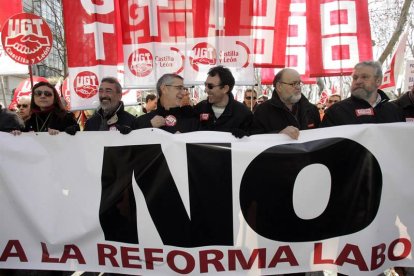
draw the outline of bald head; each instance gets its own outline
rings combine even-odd
[[[301,92],[302,84],[301,80],[300,75],[296,70],[289,68],[285,68],[276,74],[273,83],[276,92],[283,103],[290,109],[292,108],[293,104],[297,103],[301,98]]]

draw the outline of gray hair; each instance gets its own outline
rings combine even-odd
[[[27,101],[27,103],[28,101],[30,106],[31,97],[29,96],[22,96],[18,98],[17,101],[18,102],[22,101],[23,100]]]
[[[382,67],[380,62],[376,61],[362,61],[364,62],[360,62],[354,66],[354,69],[356,69],[360,67],[368,66],[374,69],[375,71],[374,76],[375,74],[375,77],[382,79],[383,77]]]
[[[117,79],[113,77],[104,77],[101,81],[101,83],[105,83],[104,82],[108,83],[115,84],[116,88],[116,92],[119,94],[122,93],[122,87],[118,80],[119,79]]]
[[[177,79],[185,80],[180,75],[171,73],[167,73],[169,74],[165,74],[158,79],[156,86],[156,90],[160,98],[162,95],[161,86],[164,85],[171,85],[175,79],[179,78]]]

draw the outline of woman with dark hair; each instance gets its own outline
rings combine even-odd
[[[79,126],[76,121],[72,113],[66,111],[54,86],[47,82],[39,82],[33,86],[32,90],[31,105],[32,116],[26,122],[25,127],[25,131],[43,132],[47,132],[52,135],[55,135],[63,131],[73,135],[79,130]]]

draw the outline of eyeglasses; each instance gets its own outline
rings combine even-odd
[[[42,94],[47,97],[51,97],[53,94],[52,92],[48,91],[37,90],[33,92],[35,96],[39,96],[39,98]]]
[[[18,104],[16,105],[18,109],[19,107],[19,109],[22,108],[28,108],[28,104]]]
[[[297,86],[301,87],[303,84],[303,82],[299,81],[297,81],[290,83],[279,81],[280,83],[288,85],[292,87],[299,87]]]
[[[214,88],[220,86],[224,86],[221,84],[215,85],[210,83],[206,83],[204,84],[206,89],[207,87],[210,91],[211,90]]]
[[[245,99],[250,100],[253,98],[250,96],[246,96]],[[258,99],[256,98],[258,97],[253,97],[254,100]]]
[[[166,86],[173,87],[177,89],[177,90],[181,90],[182,91],[187,89],[187,88],[181,85],[164,85]]]

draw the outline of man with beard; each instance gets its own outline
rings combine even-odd
[[[184,133],[198,130],[198,123],[195,117],[191,106],[181,106],[182,101],[185,94],[188,93],[186,88],[183,83],[183,79],[180,75],[174,74],[164,74],[157,82],[156,88],[159,100],[156,109],[137,118],[136,125],[136,129],[145,128],[159,128],[171,133]]]
[[[243,104],[235,100],[232,93],[232,90],[235,84],[235,80],[230,70],[222,66],[217,66],[210,69],[205,83],[205,90],[208,96],[208,98],[197,104],[194,109],[200,123],[200,130],[230,132],[235,136],[240,138],[246,135],[251,125],[252,117],[252,112]]]
[[[134,127],[134,123],[136,117],[125,111],[123,103],[121,100],[122,96],[122,88],[118,80],[112,77],[106,77],[101,80],[99,91],[100,108],[86,122],[84,131],[100,131],[117,130],[124,134],[128,134]]]
[[[386,123],[399,122],[403,121],[402,111],[395,105],[391,103],[385,93],[377,88],[381,85],[383,76],[380,62],[370,61],[364,61],[355,65],[352,76],[351,91],[351,97],[337,103],[326,110],[321,126],[324,127],[353,124],[376,123]]]
[[[271,99],[258,106],[254,114],[252,134],[267,133],[282,133],[287,135],[293,139],[298,139],[300,130],[310,129],[319,127],[320,121],[320,116],[317,107],[309,102],[306,97],[301,94],[302,83],[300,78],[300,74],[294,69],[286,68],[278,72],[275,76],[273,82],[274,90]]]

